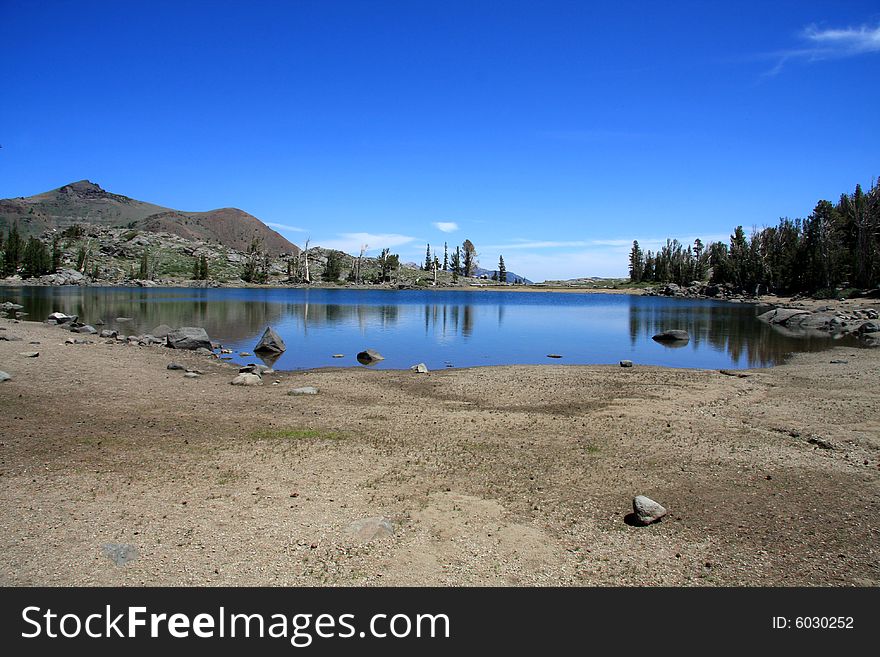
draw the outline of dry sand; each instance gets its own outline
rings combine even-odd
[[[0,386],[0,585],[879,585],[880,581],[880,392],[877,385],[880,350],[841,349],[792,357],[790,363],[739,378],[714,371],[553,365],[480,368],[431,372],[337,369],[267,375],[263,387],[230,387],[236,369],[217,360],[158,347],[135,347],[94,339],[94,344],[64,345],[68,332],[38,323],[0,320],[4,333],[24,340],[0,342],[0,368],[14,377]],[[645,494],[669,508],[669,516],[648,528],[625,524],[635,494]],[[376,516],[391,519],[394,535],[364,543],[347,530],[353,521]],[[133,545],[137,558],[118,566],[102,550],[109,543]],[[205,371],[199,380],[165,368],[172,359]],[[321,389],[317,396],[287,396],[287,390],[308,384]],[[37,359],[18,354],[38,349]]]

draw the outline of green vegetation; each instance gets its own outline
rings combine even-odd
[[[333,282],[338,281],[342,274],[342,253],[338,251],[330,251],[327,255],[326,264],[322,275],[322,279],[327,282]]]
[[[207,259],[205,255],[203,255],[199,258],[195,258],[193,263],[192,278],[195,280],[207,280],[209,276]]]
[[[24,249],[24,244],[19,232],[18,224],[16,223],[9,227],[7,236],[4,246],[3,271],[4,276],[16,275],[22,258]]]
[[[22,276],[25,278],[37,277],[49,273],[52,267],[52,260],[49,251],[44,243],[36,238],[30,236],[24,248],[21,260]]]
[[[269,273],[270,263],[268,254],[262,250],[262,241],[258,238],[254,238],[251,243],[243,271],[241,277],[245,282],[261,284],[265,284],[269,278]]]
[[[312,429],[266,429],[253,431],[249,435],[250,438],[256,440],[296,440],[307,439],[338,440],[343,439],[343,435],[336,432],[324,431]]]

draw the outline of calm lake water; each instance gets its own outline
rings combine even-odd
[[[100,320],[125,335],[147,333],[159,325],[204,327],[214,341],[234,350],[234,362],[254,362],[254,357],[238,357],[240,351],[252,352],[266,326],[272,326],[286,342],[287,350],[273,365],[279,370],[333,366],[357,366],[356,353],[369,347],[386,356],[375,368],[402,369],[423,361],[430,369],[511,364],[611,364],[627,358],[639,364],[711,369],[756,367],[779,363],[791,352],[821,350],[842,342],[824,338],[791,338],[756,320],[759,309],[747,304],[622,295],[477,291],[301,289],[21,287],[0,289],[0,299],[23,304],[29,319],[42,320],[55,311],[78,315],[87,324]],[[685,346],[671,347],[652,341],[651,336],[665,329],[686,329],[692,338]],[[131,322],[118,323],[116,317],[131,317]],[[549,359],[547,354],[560,354],[562,359]]]

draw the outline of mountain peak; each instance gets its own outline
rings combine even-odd
[[[61,188],[63,190],[70,190],[79,193],[88,193],[103,192],[105,191],[99,185],[88,180],[84,179],[67,185]]]

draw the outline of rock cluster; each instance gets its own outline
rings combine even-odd
[[[824,307],[812,312],[801,308],[779,307],[768,311],[758,316],[759,320],[768,324],[780,331],[795,336],[808,335],[810,334],[837,337],[845,335],[854,335],[867,346],[875,347],[880,345],[880,313],[872,308],[834,311],[831,307]]]

